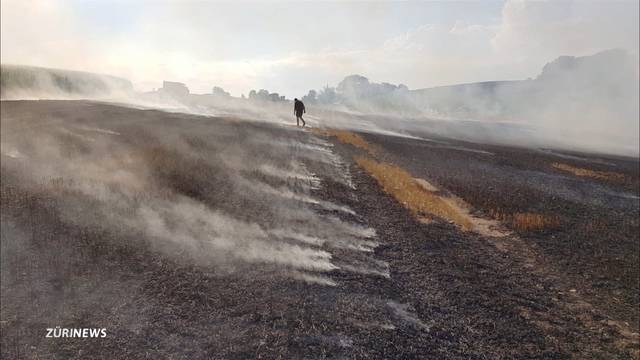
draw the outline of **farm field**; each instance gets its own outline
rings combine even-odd
[[[274,123],[136,109],[101,102],[69,101],[2,101],[1,244],[1,358],[104,358],[153,359],[342,358],[364,359],[481,358],[632,358],[639,356],[640,287],[639,190],[640,179],[637,159],[470,143],[415,130],[407,137],[317,127],[307,130]],[[105,338],[47,338],[46,328],[105,328]]]

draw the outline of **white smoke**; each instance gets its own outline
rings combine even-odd
[[[322,147],[325,142],[307,133],[278,132],[248,123],[241,124],[218,119],[191,117],[179,114],[143,111],[85,102],[32,103],[7,103],[11,110],[2,115],[2,173],[13,178],[2,186],[16,187],[23,191],[51,194],[63,222],[107,231],[141,234],[149,248],[169,257],[202,265],[230,269],[243,264],[263,264],[285,269],[295,269],[296,278],[317,283],[334,284],[309,272],[327,272],[340,268],[332,254],[332,249],[369,253],[377,246],[374,230],[344,221],[333,215],[357,215],[350,208],[318,198],[312,193],[323,186],[323,180],[308,169],[309,164],[322,170],[323,178],[347,185],[348,173],[330,147]],[[366,268],[341,258],[345,270],[354,269],[364,273]],[[66,106],[77,106],[75,113],[65,113]],[[38,103],[40,110],[20,107]],[[297,134],[294,139],[281,138],[287,133]],[[248,132],[249,137],[242,137],[237,131]],[[176,127],[175,121],[190,125]]]

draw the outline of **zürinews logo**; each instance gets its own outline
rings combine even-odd
[[[54,328],[46,328],[47,331],[45,337],[50,338],[104,338],[108,335],[105,328],[61,328],[59,325]]]

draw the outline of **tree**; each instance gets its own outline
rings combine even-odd
[[[267,90],[265,89],[261,89],[256,92],[255,90],[251,90],[249,94],[249,98],[250,100],[279,102],[280,101],[286,101],[285,97],[280,95],[277,93],[271,93]]]
[[[230,97],[230,93],[226,92],[223,88],[216,86],[212,88],[212,94],[217,96],[224,97]]]
[[[369,80],[365,77],[360,75],[351,75],[346,77],[339,83],[337,87],[337,91],[344,97],[349,98],[360,98],[368,95],[370,91],[370,84]]]
[[[264,101],[268,101],[269,99],[269,91],[268,91],[264,89],[260,89],[257,94],[258,99]]]
[[[335,88],[326,86],[326,87],[321,90],[317,97],[317,101],[320,103],[325,104],[333,104],[337,102],[338,98]]]
[[[312,89],[313,90],[309,90],[308,94],[304,96],[303,96],[301,100],[306,103],[313,104],[317,102],[317,93],[316,91]]]

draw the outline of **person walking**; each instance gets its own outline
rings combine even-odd
[[[302,116],[306,111],[305,107],[303,102],[295,98],[294,101],[294,113],[296,117],[297,126],[299,126],[300,121],[302,121],[302,127],[305,127],[306,123]]]

